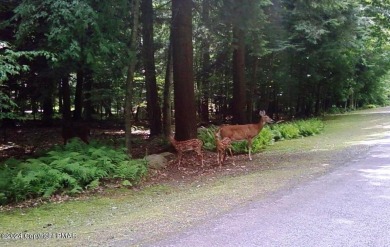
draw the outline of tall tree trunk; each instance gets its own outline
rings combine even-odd
[[[246,108],[245,110],[246,102],[246,94],[245,71],[245,35],[244,31],[240,28],[238,23],[234,23],[233,30],[233,101],[232,105],[233,115],[233,122],[237,124],[241,124],[246,122]]]
[[[177,140],[186,140],[196,137],[196,111],[194,87],[193,68],[193,56],[192,33],[192,0],[172,0],[172,10],[173,51],[173,66],[174,88],[175,117],[176,135]]]
[[[128,66],[126,84],[125,109],[125,142],[128,155],[131,155],[131,130],[132,126],[131,122],[132,116],[132,102],[134,82],[134,74],[136,62],[137,62],[136,57],[137,41],[139,22],[139,14],[140,0],[130,0],[131,11],[133,14],[132,19],[131,30],[131,35],[129,48],[131,53],[135,55],[129,58],[129,62]]]
[[[167,138],[172,132],[171,127],[172,109],[171,96],[173,80],[173,74],[172,53],[172,35],[171,33],[170,38],[169,45],[167,53],[167,61],[165,77],[164,89],[163,102],[163,128],[164,134]]]
[[[81,120],[82,113],[83,99],[83,90],[84,76],[84,72],[82,68],[80,67],[77,71],[77,76],[76,87],[74,105],[75,107],[73,117],[76,120]]]
[[[147,101],[147,110],[149,119],[150,131],[150,136],[153,136],[161,134],[161,110],[159,101],[156,81],[155,62],[154,56],[153,25],[153,9],[152,0],[142,0],[141,9],[142,14],[141,18],[143,26],[142,30],[143,44],[143,50],[142,48],[144,66],[145,70],[146,91]]]
[[[63,92],[62,83],[62,79],[59,79],[59,83],[57,84],[58,86],[58,105],[59,113],[61,113],[62,115],[63,109]]]
[[[253,118],[253,114],[254,106],[253,101],[254,103],[254,95],[255,87],[257,80],[257,73],[259,61],[259,58],[256,56],[253,57],[252,66],[252,77],[250,81],[248,83],[249,88],[248,92],[247,105],[247,118],[248,122],[252,122]]]
[[[92,115],[93,111],[91,99],[91,93],[93,81],[93,71],[89,68],[85,70],[85,74],[84,79],[85,79],[84,86],[84,90],[83,90],[85,98],[83,103],[84,107],[84,111],[83,115],[85,120],[92,120]]]
[[[69,75],[65,75],[67,76],[63,76],[61,80],[62,97],[63,101],[62,114],[62,118],[64,122],[69,123],[71,120],[71,111],[70,92],[69,79]]]
[[[210,42],[206,34],[202,41],[202,58],[203,62],[202,67],[202,78],[201,82],[202,84],[201,89],[202,89],[200,113],[201,118],[202,122],[209,123],[209,109],[208,109],[210,94]],[[209,0],[203,0],[203,10],[202,15],[205,26],[209,24],[209,19],[210,5]]]
[[[45,85],[44,89],[42,106],[43,108],[43,115],[42,119],[44,123],[44,125],[49,126],[53,125],[52,124],[53,116],[54,113],[53,108],[53,94],[54,88],[52,80],[52,78],[48,77],[43,77],[42,80],[43,80]]]

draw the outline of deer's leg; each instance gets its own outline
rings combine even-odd
[[[223,163],[226,159],[227,153],[225,152],[227,152],[225,148],[223,151],[223,159],[222,161]]]
[[[204,164],[203,159],[203,155],[201,149],[198,149],[197,152],[201,159],[201,165],[203,168]]]
[[[232,159],[232,164],[235,165],[234,158],[232,152],[232,148],[230,145],[229,149],[230,155]]]
[[[182,152],[178,151],[178,159],[177,157],[178,161],[178,167],[180,167],[182,156]]]
[[[252,144],[252,139],[248,139],[248,144],[249,156],[249,160],[252,160],[251,154]]]
[[[221,166],[220,161],[220,157],[221,153],[219,149],[217,149],[217,162],[219,166]]]

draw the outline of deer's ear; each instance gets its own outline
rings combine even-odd
[[[262,109],[259,113],[260,116],[264,116],[265,115],[265,111],[263,110]]]

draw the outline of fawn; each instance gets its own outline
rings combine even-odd
[[[178,153],[178,158],[179,162],[178,163],[178,167],[180,167],[182,157],[183,153],[184,152],[193,150],[194,151],[200,156],[201,160],[202,168],[204,164],[203,159],[202,149],[203,143],[201,140],[197,139],[192,139],[183,141],[179,141],[175,140],[174,136],[172,134],[169,138],[169,139],[171,143],[174,147]]]
[[[231,146],[232,140],[228,137],[226,137],[221,140],[220,137],[220,128],[215,134],[216,147],[218,155],[217,156],[217,160],[220,168],[221,166],[222,168],[222,163],[225,161],[226,157],[226,149],[228,149],[233,160],[232,148],[232,144]],[[234,159],[233,161],[233,166],[234,164]]]
[[[76,137],[80,138],[84,143],[89,144],[88,137],[90,134],[90,130],[88,126],[87,125],[77,124],[77,125],[70,123],[64,123],[62,127],[62,136],[64,140],[64,145],[66,145],[69,139]]]

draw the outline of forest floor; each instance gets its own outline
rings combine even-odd
[[[247,155],[234,155],[235,166],[229,158],[221,169],[216,165],[216,153],[206,152],[205,168],[201,168],[194,156],[190,154],[186,157],[189,162],[183,164],[179,170],[173,160],[168,168],[153,174],[138,187],[133,189],[117,188],[106,188],[98,193],[86,195],[78,198],[72,198],[65,202],[53,202],[30,208],[15,208],[0,212],[0,233],[25,233],[21,239],[0,239],[0,245],[11,246],[84,246],[137,246],[149,243],[232,210],[254,200],[260,200],[281,190],[290,189],[330,171],[359,156],[364,155],[375,141],[390,130],[390,108],[359,111],[350,114],[335,116],[328,116],[325,120],[325,129],[322,134],[311,137],[279,142],[260,153],[253,155],[253,161],[248,161]],[[51,234],[45,239],[32,239],[34,234]],[[54,133],[58,133],[58,143],[62,142],[59,130],[53,130],[50,139],[54,139]],[[72,233],[69,238],[58,237],[58,233]]]

